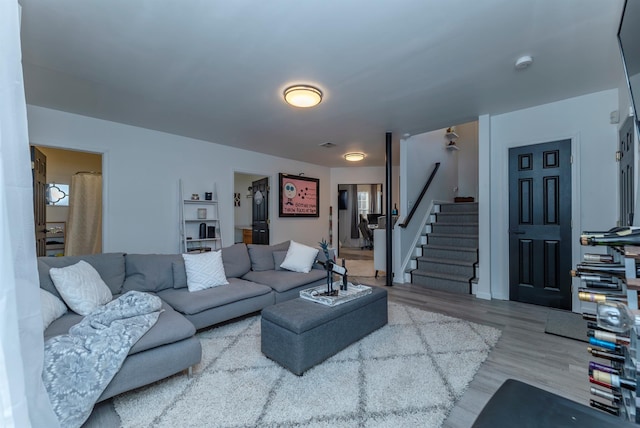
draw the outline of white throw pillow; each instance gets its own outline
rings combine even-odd
[[[41,312],[43,320],[43,331],[54,321],[59,318],[67,312],[67,307],[60,299],[48,291],[41,288],[40,290],[41,306]]]
[[[49,273],[56,288],[69,308],[73,311],[81,315],[86,316],[95,309],[111,301],[113,297],[110,290],[93,266],[82,260],[75,264],[61,268],[51,268]]]
[[[197,291],[228,284],[223,264],[221,251],[214,251],[196,254],[181,254],[184,260],[187,279],[187,287],[190,292]]]
[[[319,249],[311,247],[292,241],[291,242],[285,258],[280,267],[287,270],[304,273],[309,273],[316,259]]]

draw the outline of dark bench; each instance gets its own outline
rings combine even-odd
[[[533,386],[513,379],[507,379],[490,399],[476,419],[471,428],[543,428],[570,427],[575,428],[638,427],[638,425],[626,421],[622,418],[611,415]]]

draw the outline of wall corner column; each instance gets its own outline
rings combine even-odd
[[[479,276],[475,295],[479,298],[490,300],[492,298],[491,285],[491,204],[491,120],[490,115],[481,115],[478,119],[478,215],[479,234],[478,236],[479,242],[478,253],[479,265]]]

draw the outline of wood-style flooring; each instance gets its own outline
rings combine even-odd
[[[453,409],[443,427],[470,427],[485,404],[504,381],[509,378],[517,379],[588,406],[589,398],[588,363],[590,359],[586,343],[544,333],[547,315],[551,309],[539,306],[507,301],[478,299],[470,295],[453,294],[431,290],[408,284],[399,284],[387,288],[390,300],[414,306],[429,311],[442,313],[454,317],[492,326],[503,331],[501,337],[487,359],[482,365],[465,393]]]
[[[502,330],[502,336],[481,367],[465,393],[455,406],[443,426],[447,427],[468,428],[492,395],[506,379],[512,378],[520,380],[586,405],[589,399],[588,364],[590,358],[586,348],[586,343],[544,333],[547,314],[551,309],[539,306],[507,301],[478,299],[470,295],[453,294],[426,289],[408,284],[398,284],[387,288],[390,300],[482,324],[489,325]],[[102,427],[117,426],[117,415],[112,414],[112,408],[107,401],[84,427]],[[384,278],[356,278],[359,282],[374,285],[384,285]]]
[[[342,258],[352,260],[373,260],[373,250],[369,249],[354,248],[348,247],[341,247],[339,251],[339,258]]]

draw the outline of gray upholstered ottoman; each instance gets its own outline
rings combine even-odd
[[[387,290],[372,286],[372,293],[349,302],[332,307],[298,298],[270,306],[262,310],[261,329],[261,349],[264,355],[280,364],[295,374],[300,376],[305,371],[333,355],[372,332],[388,323]]]

